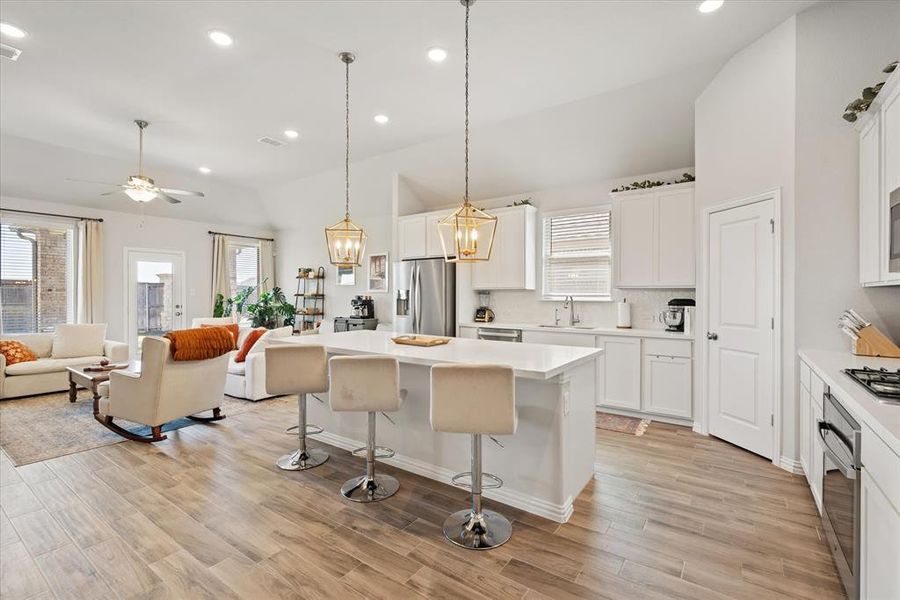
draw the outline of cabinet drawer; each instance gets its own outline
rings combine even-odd
[[[595,339],[593,335],[567,332],[539,331],[523,331],[522,341],[526,343],[531,343],[586,347],[595,347]]]
[[[689,341],[646,338],[643,343],[644,349],[644,355],[650,355],[671,356],[687,358],[692,358],[692,343]]]
[[[811,371],[809,367],[805,362],[801,360],[800,363],[799,376],[801,388],[805,389],[808,393],[810,391],[810,387]]]
[[[877,436],[865,425],[862,428],[862,459],[863,467],[868,473],[872,479],[890,500],[896,510],[900,513],[900,458]]]

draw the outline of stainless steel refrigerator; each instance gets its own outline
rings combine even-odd
[[[428,259],[406,260],[394,264],[394,328],[397,333],[448,336],[456,336],[455,320],[456,312],[456,264],[446,263],[443,258]]]

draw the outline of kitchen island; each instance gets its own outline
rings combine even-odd
[[[497,436],[502,447],[486,439],[483,445],[484,470],[502,478],[504,487],[484,492],[486,497],[557,522],[566,522],[572,513],[573,500],[593,476],[595,448],[595,412],[596,360],[602,351],[597,349],[539,344],[524,344],[455,338],[445,345],[432,347],[400,346],[391,341],[394,333],[378,331],[355,331],[278,339],[275,343],[323,345],[329,355],[385,355],[397,358],[400,364],[400,386],[408,392],[401,410],[389,415],[394,424],[379,416],[377,428],[377,445],[391,447],[397,454],[384,463],[448,484],[454,474],[469,470],[470,436],[435,432],[430,427],[430,367],[437,363],[510,365],[515,372],[518,431],[512,436]],[[348,450],[365,445],[367,417],[364,413],[333,413],[326,403],[308,402],[308,421],[325,427],[325,431],[314,439]]]

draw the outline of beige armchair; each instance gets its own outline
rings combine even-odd
[[[192,361],[174,361],[171,356],[169,339],[159,337],[147,337],[143,339],[140,372],[111,371],[109,382],[102,383],[98,389],[100,397],[96,419],[106,427],[122,436],[136,441],[153,442],[167,439],[161,432],[162,424],[184,417],[199,421],[206,422],[223,419],[220,408],[224,392],[228,360],[228,354],[211,359]],[[114,417],[150,426],[152,436],[142,436],[129,431],[114,423]],[[214,413],[210,417],[199,417],[195,415],[210,410]]]

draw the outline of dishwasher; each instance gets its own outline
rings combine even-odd
[[[511,342],[522,342],[522,330],[518,329],[495,328],[479,327],[477,330],[477,336],[479,340],[487,340]]]

